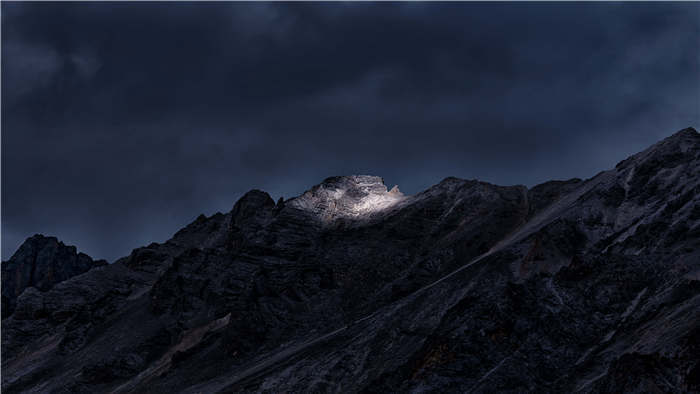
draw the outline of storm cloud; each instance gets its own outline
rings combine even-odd
[[[35,233],[54,235],[94,257],[112,260],[141,245],[166,239],[198,215],[230,210],[235,200],[252,187],[268,191],[273,198],[294,196],[331,175],[376,174],[412,195],[448,176],[530,186],[552,179],[587,178],[683,127],[699,126],[700,3],[6,3],[2,3],[2,254],[6,260],[25,238]]]

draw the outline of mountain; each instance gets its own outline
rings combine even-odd
[[[276,202],[259,189],[246,193],[227,214],[202,215],[165,242],[135,249],[128,257],[59,282],[47,291],[28,286],[17,298],[14,312],[2,320],[2,392],[152,393],[277,392],[700,392],[700,136],[694,129],[685,129],[589,179],[547,182],[529,189],[523,186],[498,186],[479,181],[448,178],[417,195],[405,196],[396,188],[388,190],[379,176],[330,177],[300,196]]]
[[[92,268],[107,264],[104,260],[95,261],[84,253],[77,253],[75,246],[67,246],[53,237],[47,237],[37,234],[26,240],[9,260],[2,263],[2,318],[9,316],[14,310],[17,298],[27,287],[32,287],[44,292],[50,289],[56,284],[72,277],[86,272]]]

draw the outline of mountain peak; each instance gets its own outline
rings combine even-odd
[[[36,234],[27,239],[18,249],[9,260],[2,263],[2,275],[3,279],[2,296],[3,318],[13,312],[16,299],[27,287],[34,287],[42,291],[47,291],[57,283],[83,273],[95,267],[108,264],[103,260],[94,260],[89,256],[76,250],[75,246],[66,245],[55,237]]]
[[[62,243],[54,236],[46,236],[42,234],[38,233],[37,233],[30,237],[29,237],[25,240],[25,244],[51,243],[55,243],[57,244]]]
[[[273,200],[268,193],[257,189],[253,189],[244,194],[234,205],[232,211],[234,215],[244,214],[248,211],[254,211],[261,207],[270,206],[275,206],[274,200]]]
[[[651,146],[650,149],[657,149],[660,147],[668,147],[670,146],[679,147],[685,151],[687,146],[691,146],[695,145],[700,144],[700,135],[693,127],[689,127],[678,131],[670,136]]]
[[[9,264],[19,259],[24,255],[35,255],[43,250],[63,249],[75,254],[77,250],[75,246],[69,245],[65,245],[63,242],[59,241],[57,237],[51,236],[47,236],[37,233],[32,236],[27,238],[20,246],[14,254],[6,261],[4,263]]]
[[[677,137],[696,137],[694,138],[700,137],[700,133],[699,133],[692,127],[687,127],[673,134],[670,138]]]
[[[289,201],[289,206],[312,213],[327,221],[339,218],[360,218],[386,210],[398,203],[406,198],[399,190],[397,185],[389,192],[381,177],[366,175],[350,175],[329,177],[300,196]]]
[[[625,168],[631,165],[636,166],[646,163],[652,167],[660,165],[664,167],[669,168],[678,163],[691,161],[695,159],[698,151],[700,151],[700,135],[692,126],[678,131],[670,136],[652,145],[646,149],[623,160],[616,165],[617,169]]]
[[[366,175],[345,175],[341,176],[335,176],[329,177],[323,180],[320,185],[334,185],[342,187],[368,187],[377,185],[385,187],[384,183],[383,178],[378,176]]]

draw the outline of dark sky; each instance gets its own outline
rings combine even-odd
[[[35,233],[54,235],[96,258],[112,260],[152,241],[163,241],[198,215],[228,211],[242,194],[253,187],[268,191],[274,198],[295,196],[332,174],[377,174],[411,195],[449,176],[531,186],[550,179],[587,178],[683,127],[699,125],[700,3],[432,3],[68,3],[2,3],[2,255],[6,260],[25,238]]]

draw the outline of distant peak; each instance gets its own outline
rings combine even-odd
[[[56,237],[52,236],[46,236],[37,233],[30,237],[29,237],[21,244],[16,253],[22,250],[39,250],[45,248],[65,247],[74,251],[76,250],[76,246],[67,246]]]
[[[383,178],[378,176],[364,175],[346,175],[342,176],[335,176],[327,178],[322,181],[321,185],[344,185],[342,184],[351,185],[384,185]]]
[[[83,252],[78,253],[76,246],[71,245],[67,245],[54,236],[46,236],[38,233],[29,237],[22,243],[14,254],[10,257],[9,261],[14,259],[18,256],[24,254],[33,254],[40,250],[47,249],[61,249],[66,251],[70,254],[84,254]]]
[[[244,194],[234,205],[232,211],[233,215],[237,217],[239,216],[248,217],[255,214],[260,208],[266,207],[270,208],[275,206],[275,202],[268,193],[257,189],[253,189]]]
[[[381,177],[366,175],[350,175],[348,176],[336,176],[325,179],[322,183],[309,190],[302,195],[289,201],[289,205],[308,212],[312,212],[325,220],[331,220],[339,217],[352,218],[358,218],[388,209],[405,198],[396,185],[389,192]]]
[[[661,150],[668,150],[670,149],[675,150],[679,149],[683,151],[687,150],[688,148],[695,147],[700,143],[700,135],[692,126],[679,131],[651,146],[649,149],[654,151]]]
[[[656,144],[657,145],[661,145],[671,143],[676,143],[695,140],[696,141],[700,141],[700,135],[693,127],[689,127],[678,131],[675,133]]]
[[[15,307],[17,297],[28,287],[33,287],[41,291],[46,291],[57,283],[83,273],[97,266],[105,265],[107,261],[101,260],[94,261],[90,256],[78,251],[75,246],[67,246],[55,237],[48,237],[41,234],[36,234],[26,239],[9,260],[2,262],[2,318],[4,319],[12,313]]]
[[[27,238],[24,242],[32,242],[30,243],[39,242],[47,242],[58,243],[61,241],[58,241],[57,237],[51,236],[45,236],[42,234],[37,233],[32,236]]]
[[[615,167],[619,170],[634,165],[652,160],[660,161],[664,162],[668,165],[670,161],[679,162],[693,159],[694,153],[700,150],[700,135],[692,126],[681,130],[652,145],[645,150],[633,155],[618,163]]]
[[[693,136],[697,137],[700,136],[700,132],[699,134],[693,127],[688,127],[681,130],[674,134],[674,135]]]

